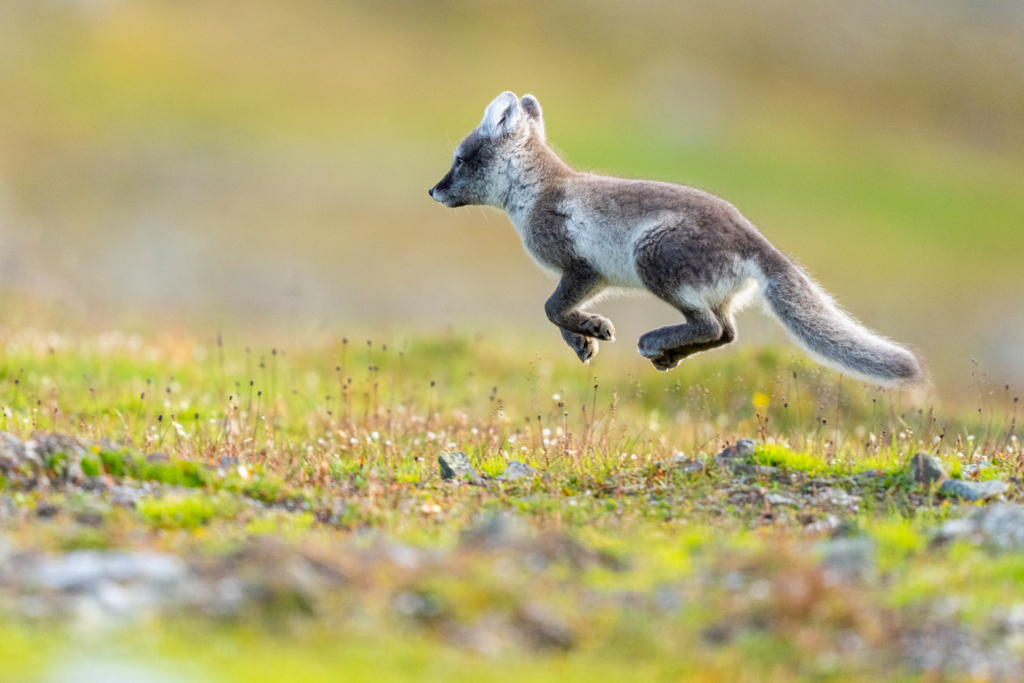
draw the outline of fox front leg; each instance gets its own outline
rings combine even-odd
[[[560,329],[561,335],[566,342],[573,350],[584,364],[588,364],[591,358],[597,354],[599,345],[595,339],[569,331],[564,329]]]
[[[609,319],[599,315],[582,311],[578,308],[598,293],[604,287],[604,279],[597,273],[588,267],[581,266],[564,272],[555,291],[545,304],[545,311],[550,321],[561,329],[563,338],[577,354],[581,361],[586,363],[597,353],[598,347],[596,340],[614,341],[614,327]]]

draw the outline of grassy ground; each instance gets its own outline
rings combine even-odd
[[[141,680],[178,675],[183,661],[211,680],[583,680],[859,680],[1012,679],[1020,658],[1020,596],[1024,556],[987,529],[955,534],[947,523],[980,510],[913,484],[905,460],[920,449],[935,452],[955,479],[1004,479],[1010,503],[1022,497],[1014,396],[979,384],[977,398],[946,407],[930,398],[870,390],[782,351],[707,355],[664,375],[612,354],[590,367],[576,365],[569,353],[527,355],[528,343],[459,336],[326,340],[303,348],[278,349],[173,339],[155,343],[118,334],[74,338],[9,332],[0,384],[0,430],[35,443],[36,464],[5,468],[0,448],[0,653],[8,680],[82,680],[67,672],[137,665]],[[475,483],[441,480],[436,458],[449,450],[464,450],[480,477]],[[165,569],[95,569],[98,558],[138,557],[154,552]],[[713,457],[741,437],[757,440],[754,454],[726,462]],[[511,481],[495,480],[513,459],[533,466],[537,475]]]

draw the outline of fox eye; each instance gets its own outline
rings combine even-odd
[[[463,164],[465,160],[461,157],[456,157],[455,162],[455,167],[459,167]]]

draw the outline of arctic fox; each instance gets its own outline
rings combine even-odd
[[[736,338],[734,314],[758,292],[796,344],[817,361],[855,378],[887,387],[916,385],[924,381],[924,370],[912,352],[867,330],[837,306],[831,297],[766,239],[736,208],[718,197],[693,188],[662,182],[614,178],[574,171],[546,144],[541,106],[535,97],[504,92],[487,106],[481,124],[457,146],[450,170],[428,193],[444,206],[489,205],[506,211],[526,250],[540,268],[560,278],[556,289],[545,305],[546,315],[585,364],[598,352],[598,340],[614,341],[614,327],[607,318],[582,309],[608,288],[645,289],[675,307],[686,322],[657,329],[640,336],[637,350],[660,371],[670,370],[688,356],[730,343]]]

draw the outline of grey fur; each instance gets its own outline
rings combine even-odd
[[[558,286],[545,305],[545,313],[584,363],[598,352],[597,340],[614,341],[614,328],[608,319],[583,309],[607,288],[645,289],[678,309],[686,322],[645,333],[637,348],[658,370],[669,370],[691,355],[733,342],[736,334],[733,316],[759,288],[770,311],[803,349],[818,361],[863,380],[889,387],[923,383],[926,373],[913,353],[867,330],[839,308],[827,294],[771,244],[730,203],[700,190],[668,183],[607,177],[571,170],[546,143],[541,107],[536,98],[505,92],[490,103],[479,126],[458,145],[450,172],[429,192],[434,199],[450,207],[478,204],[492,205],[506,211],[529,254],[542,269],[559,278]]]

